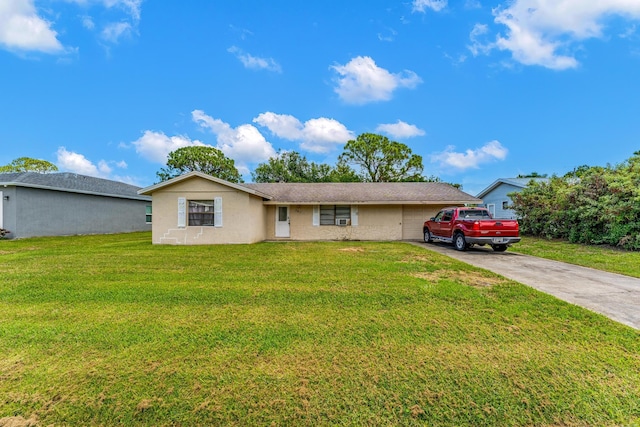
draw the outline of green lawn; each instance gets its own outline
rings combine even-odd
[[[148,232],[122,235],[51,238],[0,241],[0,417],[34,417],[40,426],[87,425],[325,425],[535,426],[640,425],[640,332],[510,281],[409,244],[342,242],[310,243],[264,243],[252,245],[186,247],[152,246]]]
[[[522,241],[508,249],[516,252],[560,261],[640,278],[640,252],[636,252],[621,250],[607,246],[591,246],[571,243],[561,240],[552,240],[530,237],[523,237]]]

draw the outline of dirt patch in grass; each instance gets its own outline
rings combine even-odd
[[[360,253],[365,252],[365,249],[361,247],[349,247],[345,248],[342,248],[337,250],[344,252],[356,252]]]
[[[432,282],[436,283],[442,280],[452,280],[473,287],[489,287],[500,284],[505,284],[508,280],[497,276],[485,276],[477,272],[459,271],[452,275],[452,272],[448,270],[439,270],[431,272],[425,272],[413,273],[412,276]]]
[[[34,414],[27,419],[21,416],[16,416],[0,418],[0,427],[38,427],[38,417]]]

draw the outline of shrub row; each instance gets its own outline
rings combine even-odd
[[[554,176],[547,181],[532,181],[523,192],[510,194],[513,201],[513,208],[519,216],[522,234],[550,238],[563,238],[575,243],[615,245],[630,250],[640,250],[640,151],[636,151],[632,157],[620,165],[601,167],[581,166],[561,177]]]

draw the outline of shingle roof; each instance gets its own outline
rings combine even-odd
[[[448,184],[428,182],[376,183],[245,183],[241,184],[231,183],[197,171],[193,171],[175,178],[142,189],[137,193],[150,195],[159,190],[196,177],[204,179],[231,187],[262,198],[265,204],[437,204],[472,204],[481,203],[481,200],[470,195]]]
[[[133,199],[140,200],[151,200],[150,197],[138,195],[139,187],[121,182],[71,173],[50,173],[22,172],[20,173],[0,173],[0,185],[7,185],[36,188],[79,193]]]
[[[393,183],[257,183],[241,184],[249,188],[272,196],[268,204],[280,203],[303,204],[337,204],[341,203],[354,204],[444,204],[479,203],[482,201],[448,184],[427,182],[395,182]]]
[[[490,185],[479,193],[478,193],[476,197],[481,198],[496,188],[501,184],[506,184],[521,188],[526,188],[532,180],[538,182],[544,182],[550,180],[547,178],[533,178],[500,178],[495,181]]]

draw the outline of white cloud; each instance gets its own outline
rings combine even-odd
[[[492,49],[496,47],[494,43],[488,43],[480,40],[482,36],[484,36],[489,33],[489,29],[487,25],[483,24],[476,24],[472,30],[469,37],[471,42],[471,44],[467,46],[468,48],[475,57],[481,54],[489,54]]]
[[[242,171],[247,171],[246,164],[264,161],[276,154],[276,152],[272,146],[254,126],[250,124],[246,124],[233,128],[228,124],[219,119],[216,119],[206,114],[201,110],[194,110],[192,113],[192,118],[200,127],[210,130],[217,138],[217,148],[221,150],[225,155],[233,159],[238,163],[238,169]]]
[[[147,130],[138,140],[132,142],[132,144],[139,155],[145,159],[160,164],[166,164],[169,153],[183,147],[192,146],[201,146],[206,145],[197,140],[191,140],[187,137],[181,136],[177,136],[169,137],[163,133],[159,132],[155,132]]]
[[[68,151],[65,147],[59,147],[56,154],[57,158],[56,165],[62,170],[85,175],[103,178],[109,178],[115,167],[116,168],[125,169],[127,166],[126,162],[122,161],[117,162],[111,161],[100,160],[97,165],[90,161],[83,155],[72,151]],[[123,180],[122,176],[119,180]]]
[[[139,22],[141,15],[141,10],[142,0],[102,0],[105,6],[109,8],[114,7],[118,7],[123,9],[128,12],[132,19]]]
[[[57,32],[51,28],[51,23],[39,16],[34,5],[34,0],[2,0],[0,3],[0,45],[10,50],[29,51],[35,51],[47,53],[62,53],[65,49],[57,37]]]
[[[412,12],[419,12],[424,13],[426,9],[430,9],[437,12],[443,10],[447,5],[447,0],[413,0],[412,5]]]
[[[113,43],[117,43],[122,37],[131,35],[132,30],[133,28],[131,24],[127,22],[115,22],[106,25],[103,29],[101,33],[101,38],[106,41]]]
[[[95,23],[92,18],[93,17],[89,16],[86,15],[81,17],[81,20],[83,27],[89,30],[93,30],[95,27]]]
[[[482,8],[482,6],[479,0],[466,0],[465,3],[465,9],[478,9]]]
[[[253,119],[253,122],[269,129],[272,133],[281,138],[289,140],[300,140],[303,136],[303,129],[304,125],[296,118],[294,116],[282,114],[276,114],[272,112],[266,112]]]
[[[389,135],[394,138],[400,139],[404,138],[408,138],[425,135],[425,131],[420,129],[416,126],[412,125],[400,120],[395,123],[389,124],[381,124],[377,126],[376,131],[384,133]]]
[[[236,58],[240,60],[245,67],[249,69],[262,69],[279,73],[283,72],[282,71],[281,67],[273,58],[264,58],[256,57],[244,52],[240,48],[233,46],[228,49],[228,51],[236,56]]]
[[[406,70],[402,73],[393,74],[385,69],[378,67],[372,58],[359,56],[353,59],[345,65],[338,65],[330,67],[341,76],[337,81],[338,85],[333,89],[345,102],[355,104],[363,104],[368,102],[381,101],[385,101],[391,99],[393,91],[400,87],[414,88],[422,81],[418,75],[412,71]]]
[[[380,41],[389,42],[393,42],[398,33],[397,31],[392,28],[385,28],[385,33],[387,34],[379,33],[378,34],[378,38]]]
[[[140,21],[142,0],[66,0],[88,9],[91,6],[96,5],[108,9],[118,9],[122,11],[119,21],[101,22],[96,23],[94,17],[87,15],[83,15],[81,19],[83,27],[91,31],[98,27],[103,28],[99,32],[99,38],[103,41],[112,44],[117,44],[125,37],[129,37],[137,33]]]
[[[261,114],[252,121],[269,129],[274,135],[287,140],[299,142],[302,149],[317,153],[327,153],[334,149],[336,145],[344,144],[350,139],[354,139],[354,134],[350,131],[341,123],[336,120],[322,117],[308,120],[304,124],[296,118],[290,115],[277,114],[270,112],[266,112]]]
[[[497,140],[493,140],[478,149],[473,150],[469,149],[463,153],[454,151],[455,147],[448,147],[444,152],[436,154],[432,156],[432,161],[437,162],[446,167],[449,166],[460,170],[464,170],[472,168],[477,168],[482,164],[488,163],[499,160],[504,160],[508,154],[508,150]]]
[[[301,148],[316,153],[327,153],[334,149],[336,145],[340,145],[345,143],[354,137],[353,133],[347,129],[344,125],[333,119],[325,118],[309,119],[304,125],[303,134],[303,138],[301,144]]]
[[[140,21],[141,13],[141,8],[143,0],[67,0],[68,2],[75,3],[81,6],[85,6],[93,4],[99,4],[108,9],[114,8],[118,8],[124,10],[131,19],[136,22]]]
[[[506,35],[497,34],[495,44],[487,46],[510,52],[514,60],[525,65],[537,65],[556,70],[563,70],[577,67],[579,63],[572,53],[576,43],[586,39],[603,37],[604,21],[614,16],[619,16],[625,19],[636,20],[640,19],[640,0],[618,0],[596,1],[574,0],[515,0],[506,7],[494,9],[495,22],[506,27]]]

